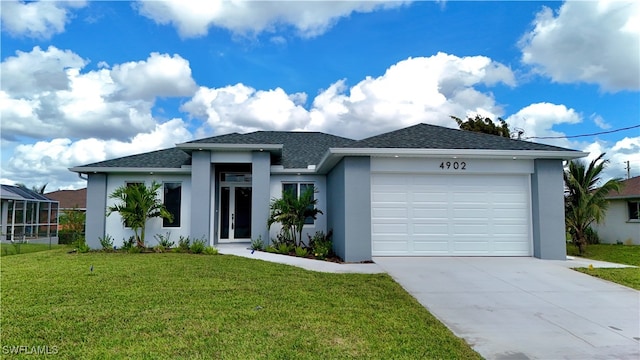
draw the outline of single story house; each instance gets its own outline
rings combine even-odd
[[[2,184],[0,191],[0,241],[5,242],[22,242],[58,244],[58,202],[34,191],[26,188],[12,185]]]
[[[609,203],[603,222],[599,224],[592,224],[592,228],[597,231],[601,243],[607,243],[614,244],[619,243],[640,245],[640,175],[623,181],[622,186],[620,191],[611,191],[606,197]]]
[[[152,218],[147,228],[147,238],[153,240],[152,234],[170,232],[175,240],[179,235],[206,239],[211,245],[229,242],[246,242],[261,237],[265,242],[277,235],[278,228],[267,229],[270,200],[281,197],[284,189],[300,192],[310,186],[316,187],[318,207],[325,213],[303,228],[307,234],[333,229],[334,251],[348,263],[369,260],[374,256],[533,256],[545,259],[565,259],[565,235],[563,193],[563,161],[583,157],[586,153],[553,146],[419,123],[413,126],[360,140],[355,140],[317,132],[260,131],[243,134],[234,133],[181,143],[172,148],[75,167],[69,170],[88,176],[86,240],[91,247],[99,248],[98,238],[108,234],[118,242],[133,235],[131,230],[124,227],[118,213],[105,218],[106,207],[113,202],[108,196],[118,187],[128,183],[150,183],[154,180],[163,183],[161,197],[175,218],[174,223]]]

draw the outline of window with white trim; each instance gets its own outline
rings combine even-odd
[[[289,182],[282,184],[282,190],[283,196],[287,191],[296,197],[298,197],[310,188],[315,189],[314,183],[305,183]],[[305,225],[312,225],[316,223],[313,217],[307,217],[305,220]],[[312,196],[312,199],[315,199],[315,192]]]
[[[181,188],[182,184],[179,182],[166,182],[162,184],[164,189],[163,203],[168,212],[172,214],[174,220],[171,222],[167,219],[163,218],[163,227],[181,227]]]
[[[640,220],[640,201],[628,201],[628,212],[629,220]]]

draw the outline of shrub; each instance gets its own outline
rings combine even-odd
[[[315,257],[319,259],[324,259],[332,254],[332,230],[328,230],[330,231],[325,235],[323,231],[317,231],[313,237],[309,236],[309,241],[312,252]]]
[[[308,251],[307,248],[301,247],[303,246],[299,246],[295,248],[295,253],[297,257],[305,257],[308,255]]]
[[[68,230],[60,230],[58,233],[58,243],[61,244],[74,244],[74,233]]]
[[[172,233],[168,232],[164,235],[160,234],[155,234],[154,237],[157,241],[159,245],[166,249],[172,248],[175,244],[173,241],[170,241],[170,236],[171,234]]]
[[[191,252],[195,254],[202,254],[206,246],[206,241],[203,239],[195,239],[191,245],[190,248]]]
[[[180,236],[178,240],[178,247],[179,251],[189,252],[191,246],[189,237]]]
[[[292,244],[291,244],[282,243],[277,246],[277,251],[278,253],[287,255],[291,253],[294,249],[296,247]]]
[[[135,238],[136,237],[132,236],[127,240],[126,240],[123,239],[122,251],[123,250],[127,251],[133,247],[134,247],[135,239]]]
[[[218,253],[218,249],[212,246],[206,246],[204,249],[203,253],[206,255],[217,255]]]
[[[264,244],[261,237],[259,235],[257,239],[253,239],[251,243],[251,249],[254,250],[261,250],[264,248]]]
[[[278,253],[278,249],[272,245],[270,245],[266,247],[265,251],[271,253]]]
[[[141,253],[143,249],[143,247],[135,246],[130,246],[127,251],[132,254],[139,253]]]
[[[99,237],[99,240],[102,247],[102,250],[107,251],[109,251],[113,249],[113,238],[109,235],[108,234],[103,237]]]

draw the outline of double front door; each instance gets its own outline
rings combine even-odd
[[[220,201],[219,238],[221,242],[244,241],[250,241],[251,237],[251,218],[252,196],[252,190],[251,183],[230,183],[226,182],[220,184]]]

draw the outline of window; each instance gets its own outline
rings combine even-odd
[[[181,227],[181,183],[168,183],[164,183],[164,205],[168,212],[172,214],[173,218],[173,222],[169,222],[167,219],[163,219],[163,227]]]
[[[628,208],[629,220],[640,220],[640,201],[629,201],[628,204]]]
[[[313,183],[283,183],[283,194],[288,192],[292,194],[296,197],[298,197],[310,188],[313,189],[315,188]],[[315,221],[312,216],[305,219],[305,225],[313,225]],[[315,199],[315,194],[313,194],[311,199]]]

